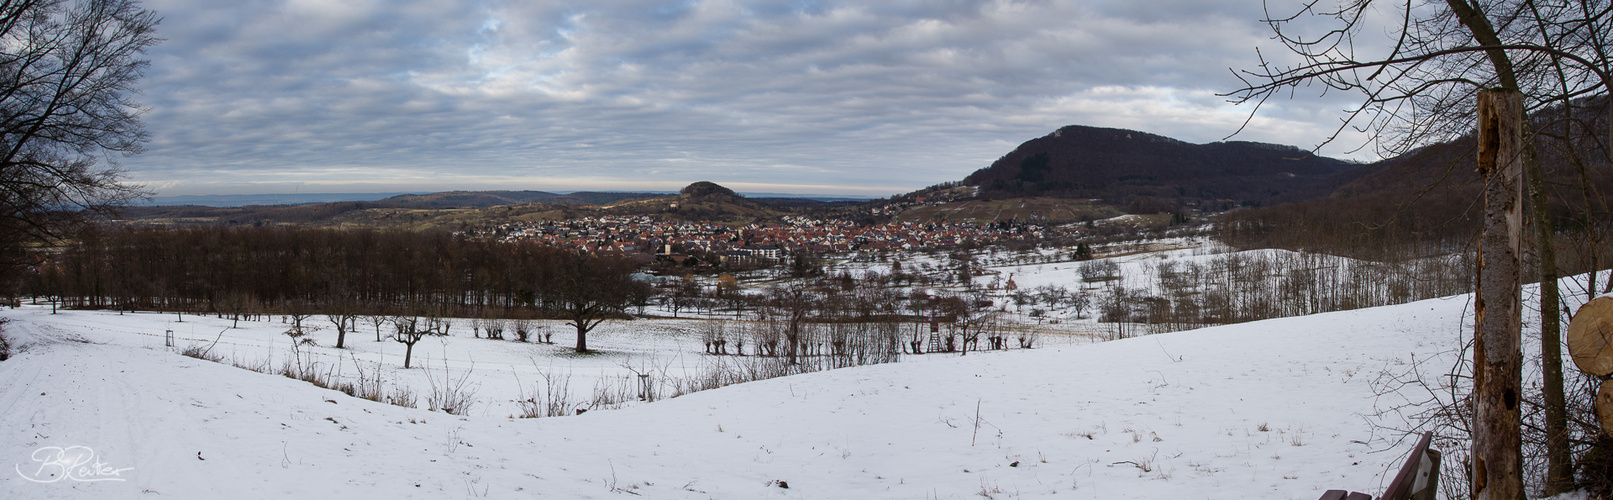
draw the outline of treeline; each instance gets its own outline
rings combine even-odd
[[[740,293],[720,282],[709,296],[689,302],[696,308],[704,307],[711,313],[722,307],[744,322],[711,319],[702,333],[707,353],[723,355],[747,355],[785,358],[792,365],[807,359],[822,358],[829,368],[895,361],[902,354],[922,354],[928,352],[963,352],[987,349],[1007,349],[1010,332],[986,290],[945,291],[903,287],[893,274],[868,272],[856,277],[848,273],[799,279],[773,285],[754,293]],[[699,297],[705,293],[697,287],[675,283],[662,292],[669,305],[684,297]],[[1018,332],[1016,339],[1019,348],[1033,348],[1036,340],[1029,332]]]
[[[629,278],[637,264],[620,257],[596,256],[530,243],[504,243],[437,232],[320,229],[296,227],[216,227],[181,229],[117,228],[88,231],[58,251],[42,255],[34,271],[26,277],[26,295],[54,297],[65,307],[194,312],[236,316],[267,313],[354,311],[370,315],[431,313],[467,317],[564,317],[579,302],[621,302],[615,307],[649,300],[649,290]],[[602,298],[594,288],[604,287],[614,295]]]
[[[1279,248],[1300,251],[1335,253],[1361,259],[1386,261],[1452,253],[1470,249],[1478,234],[1480,215],[1473,208],[1474,200],[1479,199],[1481,186],[1474,185],[1453,189],[1440,189],[1417,195],[1403,192],[1381,193],[1344,198],[1333,198],[1234,211],[1221,215],[1215,228],[1219,240],[1238,249]]]
[[[1096,281],[1103,283],[1094,304],[1102,322],[1114,323],[1114,337],[1130,337],[1138,324],[1150,334],[1209,326],[1396,304],[1469,292],[1473,285],[1473,261],[1471,253],[1389,262],[1363,261],[1325,254],[1280,252],[1234,252],[1202,261],[1161,261],[1145,271],[1143,276],[1122,276],[1118,267],[1089,271],[1087,267],[1102,268],[1103,262],[1096,261],[1083,265],[1083,276],[1097,274]]]
[[[1362,194],[1230,212],[1220,216],[1213,232],[1219,240],[1237,249],[1275,248],[1342,255],[1353,258],[1388,263],[1473,252],[1479,232],[1481,214],[1477,211],[1482,185],[1471,183],[1417,190],[1399,190]],[[1588,184],[1575,183],[1566,178],[1547,185],[1552,189],[1549,211],[1556,240],[1556,264],[1561,275],[1578,274],[1605,268],[1613,254],[1613,241],[1607,237],[1613,229],[1613,214],[1595,193],[1613,190],[1613,177],[1602,171],[1590,174]],[[1533,238],[1525,238],[1526,253],[1534,253]],[[1534,259],[1526,259],[1527,266],[1536,265]]]
[[[1473,250],[1481,225],[1483,180],[1476,174],[1476,140],[1469,136],[1429,146],[1381,163],[1372,171],[1343,185],[1326,198],[1229,212],[1218,217],[1217,238],[1238,249],[1279,248],[1337,254],[1355,258],[1386,262]],[[1542,185],[1547,201],[1548,222],[1558,237],[1558,267],[1567,275],[1603,268],[1609,260],[1607,242],[1613,216],[1604,194],[1613,191],[1613,169],[1609,169],[1601,139],[1606,137],[1605,96],[1576,104],[1569,113],[1557,107],[1533,113],[1535,135],[1531,151],[1538,156],[1544,176]]]

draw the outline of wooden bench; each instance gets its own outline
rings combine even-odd
[[[1437,493],[1441,453],[1437,450],[1429,448],[1432,438],[1432,431],[1425,432],[1410,455],[1379,500],[1435,500]],[[1363,493],[1340,490],[1328,490],[1318,500],[1372,500],[1371,496]]]

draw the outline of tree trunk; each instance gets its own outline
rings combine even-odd
[[[1480,500],[1513,500],[1523,498],[1519,400],[1521,385],[1521,338],[1520,257],[1522,202],[1522,95],[1514,89],[1483,90],[1478,96],[1479,136],[1478,170],[1485,180],[1484,228],[1479,247],[1476,305],[1474,363],[1474,389],[1475,421],[1473,425],[1472,460],[1473,498]]]
[[[1544,173],[1531,138],[1525,149],[1525,165],[1538,264],[1539,312],[1541,316],[1542,374],[1547,465],[1545,495],[1552,496],[1573,490],[1573,466],[1568,434],[1562,363],[1562,347],[1559,279],[1555,251],[1554,231],[1543,181]]]
[[[412,355],[412,348],[415,343],[411,342],[406,344],[406,353],[404,365],[403,365],[405,369],[410,368],[410,362]]]
[[[1605,380],[1600,383],[1595,400],[1595,406],[1601,428],[1604,434],[1613,435],[1613,380]]]
[[[582,353],[588,351],[586,339],[587,330],[584,326],[584,320],[578,319],[575,326],[577,331],[576,338],[575,352]]]

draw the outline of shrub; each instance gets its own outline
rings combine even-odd
[[[190,357],[215,362],[220,362],[223,357],[210,353],[210,347],[204,347],[199,344],[193,344],[184,348],[179,354]]]
[[[6,320],[0,318],[0,361],[4,361],[8,359],[10,355],[9,351],[10,347],[3,334],[3,328]]]
[[[456,378],[453,377],[445,362],[440,383],[435,377],[428,376],[427,380],[430,385],[430,392],[427,396],[428,409],[455,415],[466,415],[475,402],[474,396],[480,384],[472,384],[468,382],[474,370],[474,365]]]

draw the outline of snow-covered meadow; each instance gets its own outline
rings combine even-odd
[[[286,317],[275,315],[240,322],[215,316],[166,313],[59,310],[53,315],[49,306],[29,306],[9,313],[20,321],[7,329],[23,328],[24,321],[71,336],[100,335],[101,341],[132,347],[167,348],[172,331],[172,351],[200,350],[221,362],[265,372],[302,371],[350,383],[378,381],[382,392],[412,395],[419,407],[430,408],[428,397],[434,388],[462,383],[472,405],[454,413],[486,417],[518,417],[526,408],[519,402],[533,398],[542,403],[557,394],[569,402],[568,410],[617,408],[637,404],[647,374],[653,400],[695,391],[704,378],[746,369],[754,363],[782,362],[775,358],[707,355],[702,336],[712,319],[657,319],[605,322],[589,334],[590,353],[574,352],[574,328],[558,320],[533,321],[535,332],[548,335],[549,343],[495,340],[474,336],[470,320],[456,319],[448,336],[428,336],[416,344],[410,357],[413,369],[404,369],[405,346],[391,339],[391,325],[381,324],[378,330],[362,316],[357,330],[347,332],[344,349],[333,348],[337,335],[332,324],[322,316],[309,317],[302,323],[313,343],[293,346]],[[1098,339],[1069,324],[1063,329],[1050,326],[1038,329],[1040,344],[1091,343]],[[719,318],[733,336],[743,322]],[[957,353],[936,353],[925,356],[953,356]]]
[[[1379,395],[1388,379],[1417,367],[1438,372],[1451,367],[1466,322],[1467,296],[1361,310],[1272,320],[1100,343],[1062,342],[1038,349],[904,357],[901,362],[762,380],[579,416],[514,419],[504,395],[516,389],[515,370],[564,371],[577,378],[648,360],[671,368],[703,358],[698,337],[671,321],[622,323],[597,338],[605,356],[564,356],[566,334],[557,332],[558,347],[461,338],[416,347],[428,367],[391,374],[421,391],[420,377],[471,369],[481,403],[464,417],[370,402],[299,381],[178,355],[183,345],[213,341],[226,324],[213,318],[75,311],[54,315],[39,305],[1,312],[16,355],[1,365],[0,457],[15,467],[0,483],[0,498],[275,498],[298,495],[320,498],[563,497],[600,498],[632,493],[654,498],[1009,498],[1022,497],[1127,498],[1194,497],[1315,498],[1325,489],[1380,490],[1410,443],[1379,424],[1401,426],[1400,415],[1373,416],[1395,397]],[[228,358],[287,352],[278,322],[226,332],[218,343]],[[351,359],[389,364],[402,348],[362,330],[352,338]],[[50,476],[60,456],[101,465],[95,472]],[[161,333],[172,328],[181,339],[167,348]]]

